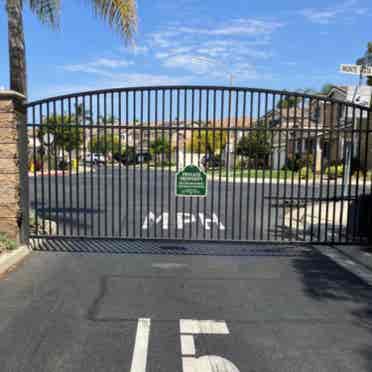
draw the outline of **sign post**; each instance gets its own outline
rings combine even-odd
[[[348,89],[347,101],[365,106],[370,108],[371,96],[371,91],[363,92],[361,86],[363,77],[372,77],[372,54],[367,52],[364,57],[360,58],[357,62],[357,64],[342,64],[340,67],[340,72],[348,74],[359,75],[359,85],[352,89]],[[345,164],[343,186],[343,196],[347,195],[351,173],[351,163],[353,155],[353,140],[352,135],[345,138],[344,162]],[[352,129],[355,129],[355,123],[352,123]],[[348,115],[348,110],[345,114]]]
[[[188,165],[181,171],[177,173],[176,178],[176,196],[181,197],[207,197],[207,175],[196,166],[194,165]]]

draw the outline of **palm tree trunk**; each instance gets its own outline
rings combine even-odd
[[[9,57],[10,79],[10,88],[26,96],[27,94],[26,71],[26,66],[25,45],[23,23],[22,0],[7,0],[8,28]]]

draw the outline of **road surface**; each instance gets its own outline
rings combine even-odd
[[[199,372],[286,372],[290,371],[303,372],[370,372],[372,364],[372,291],[368,285],[312,248],[241,245],[232,247],[227,244],[204,246],[190,243],[178,252],[175,247],[161,247],[158,243],[86,241],[69,241],[57,240],[42,246],[48,252],[35,252],[14,272],[2,278],[0,282],[0,362],[2,372]],[[181,254],[162,255],[161,251]],[[129,251],[143,254],[122,254]]]

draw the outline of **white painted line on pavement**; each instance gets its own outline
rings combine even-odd
[[[183,372],[198,372],[197,363],[194,363],[198,360],[196,358],[190,357],[183,357],[182,360],[182,364]]]
[[[192,356],[195,355],[196,351],[195,347],[194,338],[192,335],[181,335],[181,351],[182,355]]]
[[[239,369],[230,361],[224,358],[218,356],[210,355],[212,356],[203,356],[199,358],[192,358],[183,357],[182,360],[183,372],[239,372]]]
[[[180,333],[183,334],[229,334],[229,330],[225,321],[205,320],[181,319],[180,322]]]
[[[130,372],[146,372],[147,357],[149,341],[150,332],[151,320],[147,318],[139,318],[138,321],[137,330],[134,349],[133,353],[131,369]]]

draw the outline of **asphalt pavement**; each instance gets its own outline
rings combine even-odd
[[[40,245],[17,269],[0,280],[0,370],[6,372],[91,372],[96,371],[161,372],[205,372],[212,371],[245,372],[332,371],[372,372],[372,290],[364,281],[311,247],[251,245],[238,244],[186,243],[182,246],[172,243],[131,241],[51,240]]]
[[[253,178],[248,181],[237,177],[235,182],[227,182],[219,177],[218,171],[208,183],[208,195],[204,198],[184,198],[175,196],[175,173],[166,168],[150,169],[145,165],[141,168],[98,167],[94,173],[52,176],[45,175],[30,178],[31,205],[37,212],[39,221],[51,220],[55,222],[55,231],[47,234],[70,236],[109,237],[128,238],[166,238],[196,240],[283,241],[343,241],[344,237],[348,212],[346,208],[340,211],[334,212],[337,207],[336,202],[332,198],[342,196],[342,187],[325,180],[322,186],[311,179],[299,185],[296,179],[290,179],[284,184],[273,179],[271,183],[258,181]],[[367,192],[364,188],[353,185],[348,192],[352,195]],[[300,222],[300,215],[307,215],[307,222]],[[324,199],[321,210],[317,199]]]

